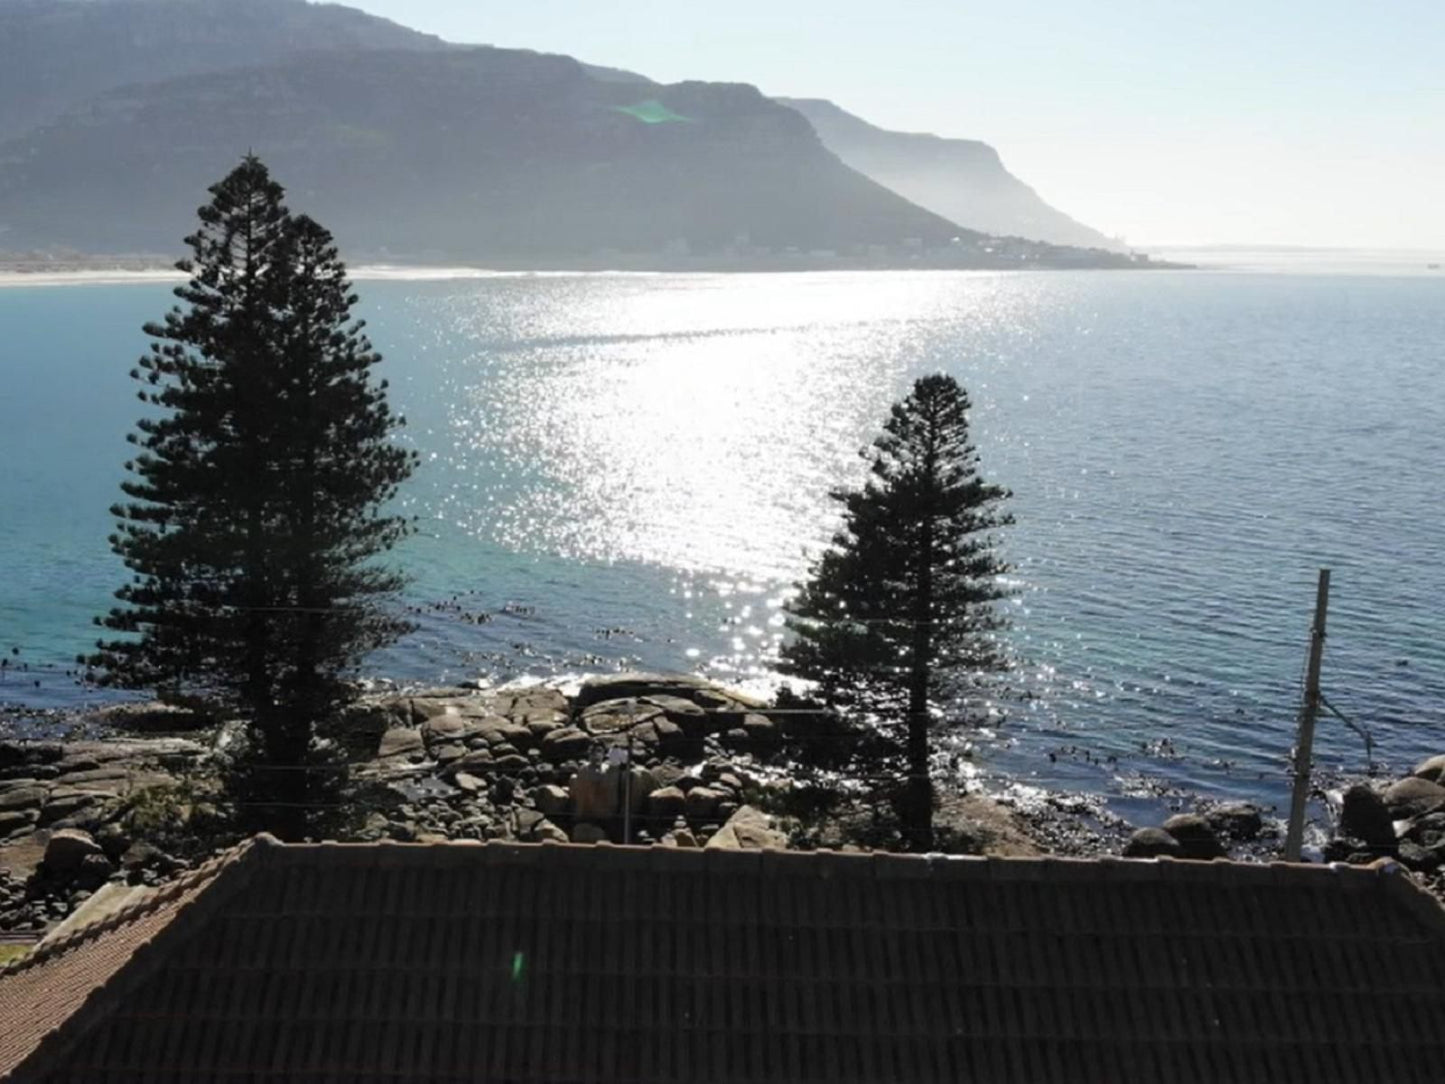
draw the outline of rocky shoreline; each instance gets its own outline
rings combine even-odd
[[[705,848],[858,846],[861,834],[809,815],[781,750],[792,718],[741,692],[687,676],[624,674],[588,680],[569,694],[547,686],[385,692],[363,696],[331,739],[346,748],[351,765],[351,796],[337,810],[337,838],[426,842],[453,839],[632,843]],[[196,728],[192,715],[151,705],[118,705],[84,725],[85,737],[62,741],[0,741],[0,934],[41,934],[99,896],[158,885],[237,838],[223,810],[219,771],[237,734],[237,723]],[[1088,797],[1036,792],[1030,797],[942,794],[938,817],[940,849],[963,853],[1158,856],[1268,860],[1278,853],[1280,826],[1251,805],[1213,805],[1138,831]],[[1393,858],[1441,890],[1440,871],[1445,864],[1445,756],[1436,758],[1382,792],[1363,784],[1346,792],[1340,838],[1324,849],[1323,859],[1353,862]],[[867,817],[857,805],[842,816]]]

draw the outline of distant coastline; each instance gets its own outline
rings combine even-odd
[[[1100,252],[1098,262],[1073,256],[1056,262],[1025,261],[955,262],[922,258],[909,262],[784,254],[774,257],[661,257],[608,255],[547,260],[489,260],[487,267],[445,262],[384,263],[359,260],[349,270],[354,281],[452,280],[533,275],[612,274],[702,274],[849,271],[918,271],[951,270],[982,271],[1135,270],[1193,270],[1193,265],[1144,257],[1133,259]],[[98,256],[58,260],[28,258],[16,260],[0,258],[0,288],[136,284],[178,282],[185,278],[164,256],[114,258]]]
[[[1192,270],[1226,273],[1445,277],[1445,250],[1353,249],[1311,247],[1219,245],[1163,246],[1152,250],[1158,255],[1133,259],[1100,253],[1105,258],[1096,263],[1076,259],[1088,250],[1068,250],[1077,262],[1050,263],[1000,261],[982,265],[952,264],[924,257],[914,262],[827,257],[804,253],[746,257],[606,254],[547,260],[489,260],[487,267],[442,260],[388,261],[384,258],[359,258],[350,270],[354,281],[443,281],[499,277],[600,274],[633,275],[846,271],[995,270],[1051,271],[1060,270]],[[171,258],[157,254],[120,255],[10,256],[0,253],[0,288],[172,283],[184,280]]]

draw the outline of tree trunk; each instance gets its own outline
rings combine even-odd
[[[910,848],[918,853],[932,849],[932,815],[933,793],[929,769],[929,690],[933,637],[932,623],[934,539],[931,519],[922,524],[918,555],[919,563],[912,616],[913,626],[911,670],[909,688],[907,754],[907,779],[904,829]]]

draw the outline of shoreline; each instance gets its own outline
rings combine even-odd
[[[653,254],[611,253],[560,258],[544,262],[527,257],[490,259],[485,266],[447,261],[397,261],[357,259],[350,263],[349,276],[353,281],[441,281],[516,277],[627,276],[856,272],[910,272],[941,271],[991,273],[1003,272],[1196,270],[1193,265],[1139,255],[1099,254],[1097,258],[1009,258],[1002,254],[978,260],[923,253],[912,259],[894,260],[793,253],[754,255],[672,256]],[[120,284],[184,280],[171,257],[149,254],[63,258],[0,258],[0,287]]]
[[[318,839],[435,843],[454,840],[636,844],[686,848],[887,851],[900,847],[896,824],[876,818],[876,796],[846,785],[826,788],[832,798],[821,803],[812,775],[799,772],[795,752],[810,732],[760,698],[693,675],[624,672],[557,687],[538,682],[368,692],[321,734],[348,766],[349,789],[315,827]],[[87,732],[34,741],[0,739],[0,934],[38,936],[63,922],[94,893],[156,889],[253,831],[238,820],[224,783],[240,726],[151,702],[93,712]],[[934,851],[953,855],[1278,861],[1284,832],[1278,818],[1250,803],[1195,801],[1156,827],[1135,828],[1094,796],[1028,787],[994,791],[956,779],[937,783]],[[1444,799],[1425,809],[1445,788],[1424,780],[1426,770],[1445,771],[1444,755],[1387,788],[1353,787],[1333,831],[1312,833],[1309,862],[1399,863],[1436,895],[1445,895]],[[1344,838],[1360,790],[1387,839]],[[61,866],[60,851],[86,854],[84,863]],[[1390,823],[1411,802],[1409,824]]]

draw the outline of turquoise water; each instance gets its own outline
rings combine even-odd
[[[984,745],[986,770],[1125,796],[1164,786],[1279,801],[1319,565],[1335,574],[1323,685],[1332,703],[1372,729],[1378,760],[1397,767],[1445,748],[1445,374],[1445,282],[1436,278],[1190,273],[525,276],[359,283],[363,311],[424,466],[406,496],[424,528],[400,553],[422,630],[375,661],[376,672],[414,681],[577,673],[629,666],[700,670],[738,681],[765,677],[784,592],[834,526],[827,489],[862,477],[861,447],[914,375],[942,367],[969,387],[985,471],[1014,490],[1016,523],[1005,543],[1023,589],[1014,607],[1022,699]],[[40,707],[75,706],[102,698],[66,672],[121,574],[105,543],[136,404],[126,373],[145,344],[139,325],[165,311],[168,289],[156,285],[0,288],[0,649],[17,648],[0,700]],[[1323,763],[1349,771],[1365,764],[1361,740],[1331,721],[1320,736]]]

